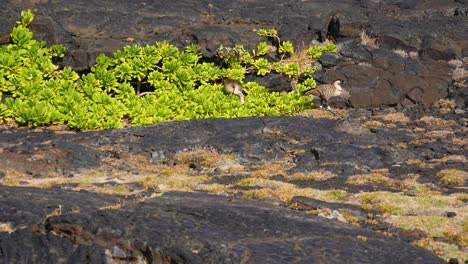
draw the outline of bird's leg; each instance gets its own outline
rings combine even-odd
[[[240,100],[241,104],[244,104],[245,100],[243,92],[239,89],[235,88],[233,93],[240,97]]]
[[[242,93],[239,95],[241,104],[244,104],[245,103],[245,99],[243,94]]]
[[[324,109],[323,108],[324,102],[324,100],[320,98],[320,110]]]

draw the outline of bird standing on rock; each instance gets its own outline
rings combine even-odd
[[[328,103],[330,99],[336,97],[342,100],[348,101],[349,97],[349,92],[342,88],[341,85],[342,81],[340,80],[336,80],[333,85],[329,84],[325,84],[316,86],[314,89],[306,91],[304,94],[310,96],[314,96],[319,97],[321,101],[320,105],[320,109],[322,109],[323,105],[322,106],[324,100],[325,101],[327,105],[327,109],[331,109]]]
[[[231,79],[225,79],[223,80],[224,88],[225,92],[230,93],[232,93],[240,97],[240,101],[243,105],[245,101],[244,96],[244,95],[242,92],[242,86],[239,81]]]

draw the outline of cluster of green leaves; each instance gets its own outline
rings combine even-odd
[[[307,54],[312,57],[312,58],[317,59],[321,57],[323,53],[336,53],[337,51],[336,45],[329,43],[329,44],[322,46],[319,45],[310,47],[307,51]]]
[[[54,45],[46,48],[46,42],[39,42],[33,39],[33,33],[27,28],[35,16],[29,11],[23,11],[21,19],[13,29],[10,36],[13,44],[4,46],[0,46],[0,94],[3,99],[3,93],[11,94],[11,97],[5,99],[0,105],[0,119],[12,117],[20,124],[30,124],[34,126],[55,123],[63,123],[65,119],[64,114],[59,111],[61,103],[54,99],[61,95],[63,90],[73,86],[74,81],[79,77],[69,67],[59,71],[52,61],[52,58],[56,57],[61,58],[65,50],[62,45]]]
[[[272,71],[285,75],[291,79],[295,85],[300,78],[305,80],[294,88],[298,88],[300,92],[314,88],[316,84],[312,76],[316,69],[311,66],[312,62],[317,59],[325,52],[331,52],[336,53],[336,46],[332,43],[327,43],[323,45],[311,46],[307,50],[296,53],[293,44],[289,41],[281,41],[275,29],[258,29],[257,35],[275,40],[278,46],[270,45],[266,42],[262,42],[257,45],[256,49],[251,52],[247,51],[243,46],[238,45],[233,48],[220,46],[217,52],[218,56],[223,59],[225,63],[231,67],[244,67],[247,73],[255,73],[260,76],[264,76],[268,74]],[[273,51],[276,51],[277,58],[273,63],[266,59],[266,55]]]
[[[78,130],[118,128],[127,123],[135,125],[153,124],[161,121],[224,117],[227,118],[238,117],[274,115],[289,115],[313,107],[311,99],[302,95],[298,90],[287,93],[270,92],[264,87],[254,82],[244,83],[245,103],[241,104],[237,96],[223,92],[222,78],[230,78],[243,81],[247,72],[246,64],[252,65],[261,76],[271,72],[271,63],[263,57],[270,51],[270,46],[265,42],[260,43],[251,55],[241,46],[230,49],[225,57],[228,67],[222,67],[211,62],[201,62],[202,56],[197,45],[189,45],[182,51],[167,42],[158,42],[153,45],[131,45],[115,52],[110,57],[102,54],[97,57],[96,62],[89,73],[80,76],[70,68],[59,69],[53,61],[63,57],[65,49],[61,44],[47,47],[45,42],[36,41],[28,27],[35,16],[29,11],[23,11],[20,20],[11,32],[12,43],[0,47],[0,99],[0,120],[12,118],[19,124],[34,126],[57,124],[64,124]],[[300,69],[298,65],[283,62],[274,69],[289,76],[312,73]],[[289,56],[294,50],[290,42],[283,42],[278,53]],[[316,86],[311,78],[300,85],[309,87]],[[266,36],[277,36],[276,30],[265,31]]]

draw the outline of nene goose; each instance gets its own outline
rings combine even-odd
[[[309,90],[305,92],[305,95],[319,97],[321,101],[320,105],[320,109],[324,108],[323,107],[323,101],[325,101],[327,105],[327,109],[331,109],[329,105],[328,106],[328,102],[331,98],[335,98],[342,100],[348,101],[349,97],[350,96],[348,91],[344,90],[340,85],[341,84],[341,80],[336,80],[333,85],[329,84],[325,84],[316,86],[316,88]]]
[[[225,92],[230,93],[232,93],[240,97],[240,101],[243,105],[245,101],[244,96],[244,95],[242,92],[242,87],[239,81],[230,79],[225,79],[223,80],[224,88]]]

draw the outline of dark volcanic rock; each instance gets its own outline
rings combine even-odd
[[[0,14],[0,43],[8,42],[7,35],[22,9],[33,8],[37,16],[31,27],[39,39],[46,40],[51,44],[63,43],[69,50],[62,64],[84,71],[94,64],[96,56],[101,53],[110,54],[123,46],[135,43],[152,43],[158,40],[167,40],[179,47],[192,43],[198,43],[206,57],[213,57],[219,45],[230,46],[241,44],[251,51],[261,39],[251,30],[261,28],[276,28],[282,40],[292,40],[297,48],[309,44],[312,40],[321,41],[328,37],[336,42],[343,57],[339,59],[328,55],[321,60],[325,69],[332,71],[320,81],[332,82],[336,76],[344,74],[350,85],[353,105],[359,107],[372,107],[380,105],[393,105],[405,102],[422,103],[428,105],[446,96],[451,72],[444,64],[449,60],[465,58],[468,44],[468,34],[465,29],[468,22],[468,2],[455,0],[438,1],[428,0],[404,0],[393,1],[381,0],[347,1],[335,0],[291,1],[217,1],[213,3],[205,1],[174,1],[162,3],[142,1],[73,1],[69,0],[49,1],[4,1]],[[359,47],[361,32],[366,32],[377,41],[378,50],[374,51],[368,47]],[[340,69],[350,64],[355,65],[369,63],[368,74],[361,75],[361,70]],[[267,84],[273,90],[286,90],[291,88],[287,83],[276,80]],[[410,58],[401,58],[393,50],[406,53]],[[407,66],[415,63],[417,67]],[[408,87],[407,82],[413,87]]]
[[[20,130],[13,133],[2,133],[0,139],[0,148],[4,150],[0,154],[0,167],[7,169],[11,168],[25,173],[29,171],[38,172],[45,178],[50,172],[58,169],[71,173],[86,169],[98,168],[104,158],[115,157],[116,153],[106,150],[106,146],[119,146],[129,151],[130,155],[140,155],[155,162],[163,162],[170,159],[176,153],[186,149],[209,148],[236,155],[248,162],[262,162],[291,156],[291,152],[302,150],[293,157],[296,163],[294,171],[306,172],[320,168],[325,168],[321,164],[335,164],[333,170],[339,172],[340,177],[346,177],[356,172],[355,166],[372,169],[380,168],[385,165],[398,164],[409,159],[414,159],[424,154],[431,155],[464,155],[464,150],[441,142],[430,142],[423,146],[415,145],[405,149],[392,147],[404,142],[409,142],[418,138],[414,135],[401,130],[391,130],[387,128],[371,129],[352,119],[331,120],[325,119],[313,119],[301,117],[252,117],[234,120],[218,119],[195,120],[190,122],[171,122],[150,126],[107,131],[70,134],[43,133]],[[23,147],[26,138],[29,152],[24,152]],[[29,158],[40,154],[43,158]]]
[[[229,196],[180,193],[157,194],[154,190],[161,190],[158,184],[143,186],[144,172],[137,180],[138,168],[149,167],[152,174],[158,173],[158,165],[178,163],[175,154],[185,150],[202,149],[232,154],[245,167],[284,159],[292,162],[285,175],[322,171],[334,174],[332,178],[314,181],[290,180],[289,184],[301,187],[311,187],[321,190],[345,186],[347,193],[355,193],[368,190],[394,190],[392,186],[373,184],[368,186],[342,185],[351,175],[367,174],[374,169],[388,170],[388,177],[396,181],[414,173],[424,175],[417,182],[442,186],[435,175],[443,168],[464,169],[462,156],[466,156],[467,150],[456,143],[465,136],[466,119],[451,113],[441,119],[425,117],[426,112],[413,107],[406,113],[415,121],[396,127],[396,123],[384,124],[378,115],[392,113],[391,109],[372,112],[377,119],[365,110],[349,110],[350,117],[333,120],[298,117],[255,117],[230,120],[218,119],[163,123],[151,126],[81,133],[66,133],[42,129],[5,129],[0,131],[0,167],[4,174],[0,176],[2,182],[18,179],[31,182],[51,179],[57,170],[79,175],[72,184],[48,189],[0,187],[0,223],[10,224],[12,233],[0,232],[0,263],[25,262],[43,263],[35,258],[45,253],[44,263],[54,263],[58,259],[65,259],[71,263],[101,263],[112,258],[128,261],[145,261],[159,263],[232,263],[247,262],[290,263],[295,261],[306,263],[438,263],[438,259],[427,252],[400,241],[384,237],[365,229],[272,205],[268,202],[243,200],[234,194]],[[125,186],[132,193],[125,197],[67,190],[88,177],[97,177],[96,186],[110,188],[123,179],[119,175],[129,180]],[[339,205],[302,197],[294,197],[291,201],[299,204],[298,209],[307,210],[318,208],[345,209],[362,218],[366,217],[360,207]],[[205,175],[210,181],[235,187],[246,175],[235,172],[227,177],[219,167]],[[429,135],[447,126],[432,128],[436,123],[425,123],[431,120],[451,126],[447,139],[429,140],[410,131],[417,130]],[[195,159],[187,162],[186,176],[190,177],[204,168],[203,161]],[[404,165],[415,158],[432,165],[425,167]],[[240,186],[239,191],[260,190],[264,186]],[[362,124],[367,120],[374,121],[380,120],[380,126],[370,127]],[[439,191],[446,193],[457,190],[444,185]],[[287,181],[286,176],[272,175],[276,181]],[[447,156],[458,157],[452,160],[443,161]],[[367,241],[360,240],[358,236],[366,237]],[[33,177],[20,177],[32,173]]]
[[[426,62],[418,61],[408,58],[403,58],[391,52],[383,50],[374,50],[371,54],[372,58],[371,63],[367,62],[352,64],[345,62],[341,63],[326,73],[328,80],[341,79],[345,80],[343,86],[350,90],[351,97],[350,100],[354,107],[376,107],[382,105],[395,105],[402,102],[406,97],[414,102],[422,103],[429,105],[446,96],[450,80],[448,64],[436,62]]]
[[[65,260],[69,263],[106,263],[107,258],[97,246],[78,245],[67,239],[51,234],[42,234],[38,232],[34,232],[28,229],[19,229],[11,233],[0,232],[0,263],[36,263],[40,264],[44,263],[61,263]]]
[[[43,220],[29,221],[35,232],[20,227],[18,220],[11,215],[4,215],[0,218],[1,222],[9,222],[15,229],[9,234],[0,232],[0,260],[4,263],[56,263],[59,259],[68,263],[102,263],[109,260],[110,256],[129,261],[145,261],[149,263],[249,263],[259,262],[272,263],[289,263],[293,262],[310,263],[443,263],[438,258],[420,249],[373,232],[359,229],[347,224],[339,223],[332,224],[329,220],[318,217],[311,217],[307,214],[273,206],[257,201],[237,200],[233,201],[213,195],[191,193],[169,193],[156,198],[135,202],[119,197],[101,196],[102,200],[96,200],[95,195],[55,189],[45,191],[40,189],[0,187],[0,193],[11,198],[20,197],[26,193],[30,199],[16,199],[15,207],[30,207],[35,217]],[[42,201],[44,194],[56,203],[70,205],[79,200],[74,211],[57,213],[48,217],[43,214],[49,210]],[[124,201],[120,209],[100,209],[102,204],[117,199]],[[0,203],[0,212],[5,210],[5,204]],[[363,241],[356,236],[365,236],[369,240]]]

